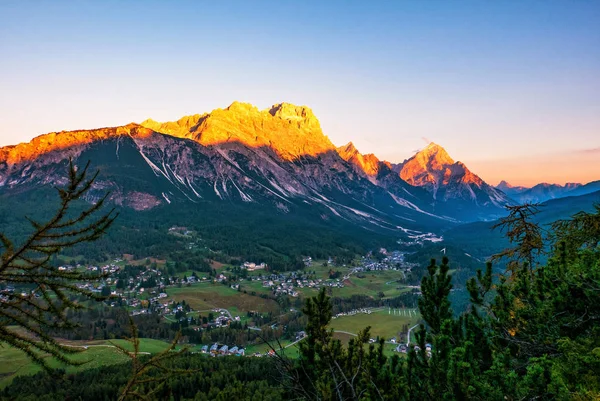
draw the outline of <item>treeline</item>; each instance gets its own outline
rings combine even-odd
[[[53,334],[57,337],[73,340],[104,340],[126,338],[131,336],[130,316],[126,309],[119,307],[110,307],[103,303],[92,305],[89,309],[69,310],[67,313],[67,317],[78,326],[76,328],[64,330],[56,329]],[[172,330],[160,315],[156,314],[144,314],[131,317],[139,331],[140,338],[150,338],[162,340],[172,340],[176,335],[177,330]]]
[[[414,289],[409,292],[404,293],[396,297],[387,299],[375,298],[369,296],[356,294],[347,298],[335,297],[331,298],[332,308],[332,313],[336,314],[362,308],[388,307],[397,308],[416,308],[419,297],[418,290]]]
[[[225,344],[243,346],[254,343],[261,343],[265,340],[272,341],[284,335],[284,325],[272,330],[268,325],[261,331],[248,330],[248,326],[237,322],[232,322],[230,326],[225,328],[218,328],[205,324],[214,319],[213,313],[188,318],[184,309],[173,317],[177,320],[172,322],[166,321],[162,316],[152,313],[138,315],[131,317],[138,330],[139,338],[148,338],[166,341],[171,341],[180,333],[180,343],[203,344],[221,343]],[[66,317],[79,326],[74,329],[64,330],[55,330],[54,336],[71,340],[105,340],[130,338],[131,332],[130,317],[126,309],[119,307],[109,307],[104,304],[98,304],[86,310],[69,311]],[[204,324],[204,328],[197,328]]]
[[[185,370],[189,372],[172,375],[161,389],[149,399],[156,400],[171,400],[175,401],[192,400],[208,401],[249,400],[281,400],[290,397],[281,386],[280,375],[275,365],[269,359],[232,357],[220,358],[211,358],[198,354],[180,356],[168,362],[165,367]],[[85,370],[79,373],[66,375],[61,371],[54,375],[42,372],[32,376],[20,376],[15,378],[11,385],[5,388],[1,393],[2,399],[36,401],[77,400],[101,401],[116,400],[131,374],[131,363],[126,363]]]

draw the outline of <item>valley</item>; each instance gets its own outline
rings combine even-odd
[[[188,347],[190,352],[211,355],[208,348],[215,344],[233,347],[247,357],[271,356],[273,348],[292,358],[297,354],[296,344],[304,339],[302,318],[300,312],[305,299],[316,295],[321,287],[341,303],[335,308],[336,314],[331,326],[337,336],[356,336],[359,331],[370,325],[373,339],[386,338],[386,355],[398,353],[396,344],[407,341],[408,329],[420,320],[415,301],[419,286],[414,284],[410,274],[415,265],[405,261],[403,252],[381,250],[375,257],[371,254],[354,259],[347,264],[336,265],[332,259],[315,260],[305,256],[303,270],[273,273],[273,267],[260,263],[246,262],[237,266],[214,262],[213,269],[207,272],[188,270],[169,275],[169,266],[173,267],[176,262],[156,258],[132,259],[130,253],[101,265],[64,264],[57,267],[63,271],[105,272],[109,277],[95,284],[82,282],[77,285],[108,297],[101,305],[89,304],[90,310],[79,323],[93,326],[93,330],[79,330],[65,338],[60,333],[56,334],[61,343],[83,349],[72,360],[85,362],[81,367],[71,367],[52,360],[50,366],[65,368],[71,373],[106,365],[122,363],[128,359],[116,350],[113,344],[127,345],[126,341],[118,338],[118,331],[127,330],[126,326],[116,330],[118,320],[123,322],[122,310],[134,319],[145,337],[144,321],[153,322],[154,338],[142,338],[140,353],[156,353],[168,347],[170,338],[179,330],[184,334],[177,348]],[[16,376],[34,374],[42,369],[17,350],[9,347],[0,353],[0,362],[11,362],[2,374],[1,387],[9,385]],[[185,232],[185,240],[194,242],[194,234],[183,227],[177,227],[168,233]],[[1,297],[9,297],[20,288],[1,286]],[[360,298],[355,302],[351,301],[353,296]]]
[[[481,273],[491,256],[511,246],[503,231],[491,229],[523,202],[544,200],[531,220],[545,231],[556,219],[566,219],[578,212],[593,212],[600,198],[595,182],[583,185],[525,187],[491,186],[433,142],[398,164],[360,153],[352,142],[338,148],[333,145],[308,107],[283,103],[261,110],[249,104],[234,102],[228,107],[162,124],[152,120],[117,127],[50,133],[23,144],[0,148],[0,222],[3,234],[22,244],[41,221],[49,220],[60,203],[55,188],[67,185],[73,177],[65,174],[71,160],[79,171],[86,165],[96,178],[63,214],[72,220],[103,199],[103,209],[119,213],[110,229],[90,242],[83,241],[55,248],[45,265],[65,275],[96,274],[99,279],[74,281],[76,288],[101,298],[99,302],[82,296],[72,298],[84,309],[68,308],[65,317],[78,328],[52,327],[49,333],[59,344],[82,350],[71,357],[79,366],[62,363],[44,351],[39,356],[53,368],[65,369],[66,375],[87,375],[110,366],[122,370],[129,358],[114,347],[125,344],[134,324],[141,340],[140,356],[152,359],[178,338],[176,350],[187,349],[191,356],[180,359],[202,365],[259,366],[265,362],[299,364],[317,314],[331,313],[318,339],[328,346],[352,349],[360,337],[374,360],[406,367],[418,353],[424,363],[432,356],[432,345],[418,327],[431,324],[432,310],[423,305],[423,299],[440,301],[447,320],[473,311],[473,290],[483,287]],[[0,391],[26,382],[32,374],[42,375],[41,367],[12,345],[0,350]],[[37,287],[0,280],[0,301],[9,304],[17,299],[45,302]],[[491,266],[489,283],[496,284],[509,265],[504,260]],[[430,270],[428,262],[447,258],[450,264]],[[316,310],[305,309],[322,297],[326,297]],[[47,248],[42,243],[36,250],[43,253]],[[359,336],[369,326],[368,337]],[[546,253],[537,262],[547,263]],[[479,287],[468,280],[477,277]],[[5,241],[2,249],[13,249]]]

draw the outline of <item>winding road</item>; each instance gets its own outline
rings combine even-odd
[[[415,328],[419,326],[418,324],[410,328],[409,329],[407,335],[407,341],[406,345],[409,346],[410,342],[410,337],[411,331]]]

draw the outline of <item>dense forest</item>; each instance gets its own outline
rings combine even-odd
[[[158,400],[218,400],[223,401],[234,400],[279,400],[287,398],[280,381],[281,376],[271,360],[255,358],[209,358],[203,355],[193,354],[178,357],[167,364],[168,368],[188,370],[187,374],[173,375],[153,397]],[[77,400],[115,400],[131,374],[131,364],[127,363],[86,370],[75,375],[67,375],[59,371],[54,376],[44,372],[31,376],[17,377],[12,384],[0,393],[3,399],[38,401]]]
[[[64,255],[86,262],[102,262],[124,254],[131,254],[137,259],[148,257],[178,261],[189,266],[195,266],[199,259],[211,259],[225,262],[251,260],[263,262],[280,271],[289,271],[303,268],[302,256],[311,256],[316,259],[336,258],[340,261],[347,261],[376,247],[394,244],[395,239],[390,236],[372,232],[367,235],[364,230],[344,222],[328,222],[306,218],[302,211],[291,215],[282,214],[274,215],[259,205],[207,203],[196,207],[171,208],[160,206],[149,211],[136,211],[116,206],[119,216],[112,228],[92,244],[80,244],[64,250]],[[37,191],[24,194],[0,194],[0,220],[8,230],[5,234],[19,242],[30,234],[31,228],[25,222],[25,216],[43,221],[53,214],[57,206],[56,192],[42,188]],[[194,233],[193,237],[167,235],[170,227],[181,226],[182,221],[186,222],[186,228]],[[83,210],[88,203],[73,204],[73,210]]]

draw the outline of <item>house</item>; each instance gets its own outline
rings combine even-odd
[[[256,264],[257,263],[249,262],[244,262],[242,266],[240,266],[244,269],[247,269],[248,271],[261,270],[266,268],[268,266],[264,263]]]
[[[220,316],[215,319],[215,324],[217,327],[226,326],[229,324],[229,317],[227,316]]]
[[[394,337],[389,341],[394,344],[398,341],[397,340],[396,337]]]
[[[203,353],[207,353],[208,349],[208,345],[204,345],[203,347],[202,345],[201,352]]]
[[[237,356],[245,356],[245,350],[242,348],[241,348],[237,350],[236,355]]]
[[[228,351],[228,347],[227,345],[223,345],[219,350],[219,353],[222,355],[226,355]]]
[[[405,344],[401,344],[397,346],[395,350],[397,351],[395,352],[407,353],[408,349],[406,345]]]
[[[228,352],[229,352],[230,355],[236,354],[238,351],[239,350],[237,346],[233,346],[235,347],[230,348]]]
[[[218,344],[216,343],[212,345],[210,349],[210,353],[212,354],[216,354],[218,351]]]

